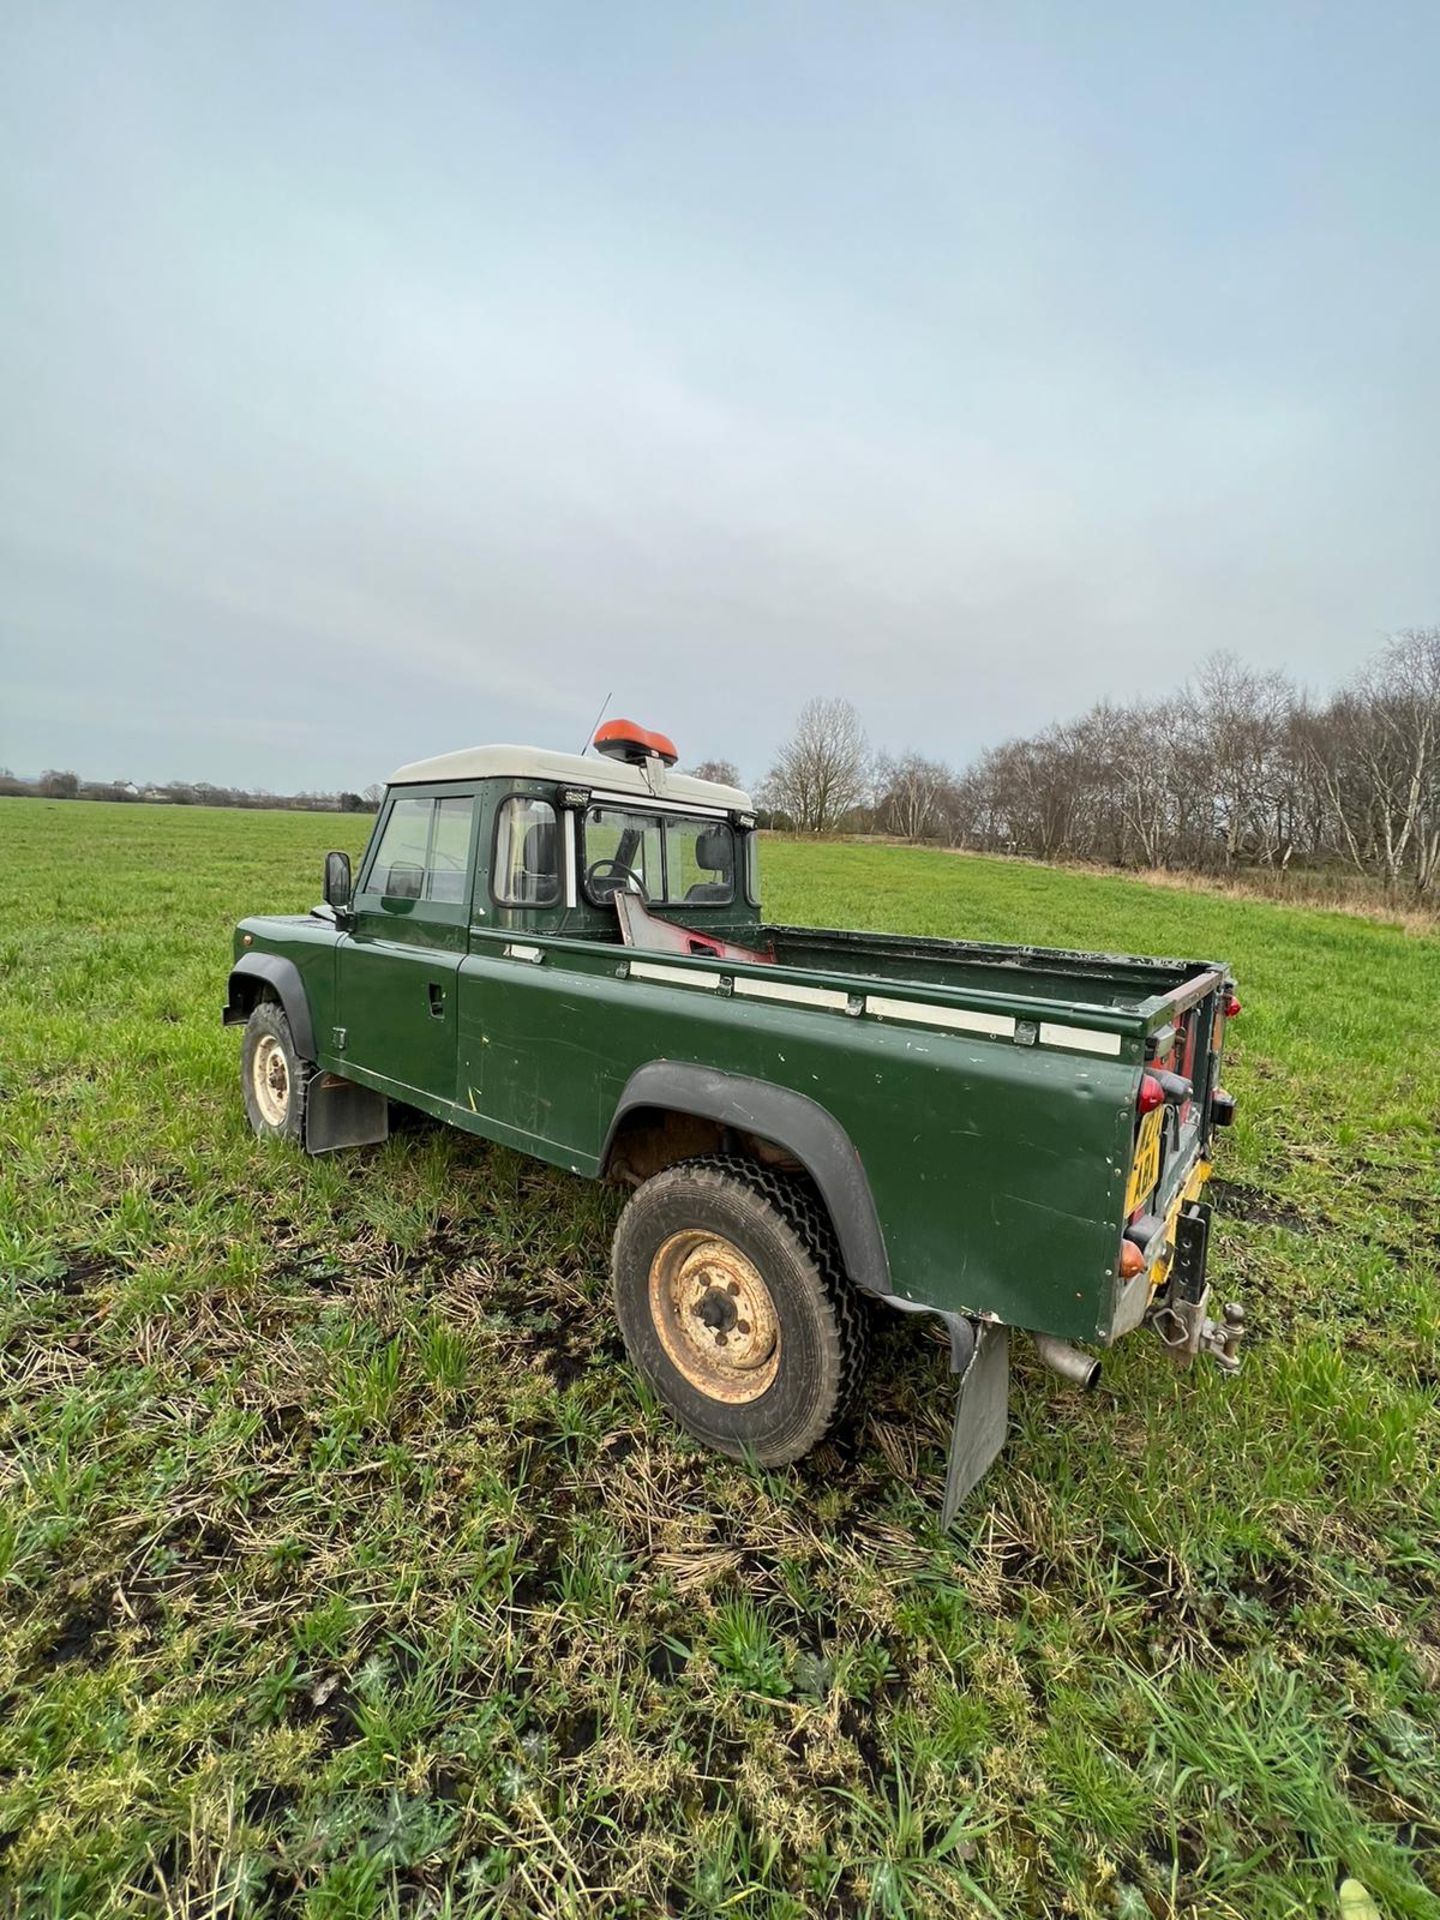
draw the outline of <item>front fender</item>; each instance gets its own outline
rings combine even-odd
[[[317,1056],[311,1013],[302,977],[294,962],[280,955],[254,952],[242,955],[235,963],[229,975],[227,1003],[222,1016],[225,1025],[243,1024],[268,985],[279,1000],[290,1027],[296,1048],[303,1059],[314,1062]]]

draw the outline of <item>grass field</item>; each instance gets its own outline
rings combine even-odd
[[[1440,1168],[1440,941],[1354,919],[898,848],[767,846],[767,906],[777,918],[1231,958],[1247,1009],[1230,1036],[1241,1123],[1225,1142],[1213,1278],[1248,1304],[1253,1332],[1242,1379],[1174,1371],[1149,1335],[1126,1341],[1087,1400],[1019,1356],[1011,1446],[948,1537],[935,1524],[949,1404],[943,1353],[920,1327],[891,1326],[857,1425],[797,1470],[758,1476],[689,1445],[636,1390],[605,1304],[610,1195],[440,1128],[415,1126],[362,1153],[313,1163],[246,1134],[237,1084],[238,1037],[218,1024],[233,919],[312,902],[326,845],[361,842],[365,820],[14,801],[0,809],[0,1912],[58,1917],[119,1914],[840,1916],[1333,1914],[1340,1874],[1358,1874],[1388,1917],[1440,1914]]]

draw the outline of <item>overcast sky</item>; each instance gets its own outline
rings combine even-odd
[[[494,739],[579,748],[600,702],[674,734],[685,760],[724,755],[755,781],[809,693],[848,695],[877,743],[954,759],[1107,696],[1172,686],[1217,645],[1328,686],[1394,628],[1440,620],[1439,7],[1331,5],[720,4],[143,4],[8,0],[0,38],[0,763],[289,787],[361,786],[415,756]]]

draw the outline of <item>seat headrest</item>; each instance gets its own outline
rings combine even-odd
[[[556,829],[554,821],[537,821],[527,828],[522,850],[522,865],[525,872],[533,874],[552,874],[556,867],[555,838]]]
[[[729,873],[733,858],[733,839],[729,827],[717,828],[703,830],[697,837],[695,855],[697,865],[707,871]]]

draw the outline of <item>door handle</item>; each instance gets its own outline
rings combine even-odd
[[[431,981],[428,987],[429,1007],[432,1018],[440,1019],[444,1017],[445,1007],[445,990],[443,985]]]

